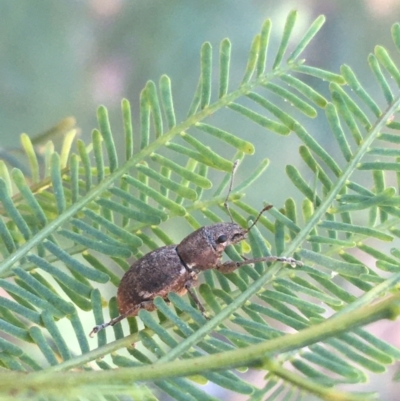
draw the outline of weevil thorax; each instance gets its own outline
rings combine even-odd
[[[248,230],[244,229],[235,223],[220,223],[203,227],[195,231],[182,240],[182,241],[177,247],[177,251],[181,259],[191,268],[198,271],[211,269],[220,263],[221,258],[224,251],[227,246],[237,243],[245,239]]]

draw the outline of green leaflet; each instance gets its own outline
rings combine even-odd
[[[22,133],[21,138],[21,143],[24,150],[27,156],[29,162],[30,168],[30,172],[34,183],[39,181],[39,164],[37,158],[36,153],[33,147],[33,145],[28,135]]]
[[[220,46],[219,69],[220,69],[219,74],[219,97],[221,98],[226,95],[228,91],[229,79],[230,60],[231,50],[231,44],[228,39],[225,39],[221,42]]]

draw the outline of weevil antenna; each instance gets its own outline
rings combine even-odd
[[[254,221],[251,225],[246,231],[247,234],[258,221],[264,212],[272,208],[274,206],[272,205],[267,205],[261,210]]]
[[[238,166],[239,162],[239,160],[236,160],[233,164],[232,170],[228,192],[226,198],[224,202],[224,206],[226,209],[230,217],[232,223],[234,222],[233,219],[228,203],[229,197],[232,191],[234,175]]]

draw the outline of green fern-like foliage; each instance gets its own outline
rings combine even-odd
[[[271,23],[268,19],[252,43],[242,82],[233,91],[229,86],[231,43],[223,39],[219,51],[219,87],[212,89],[212,48],[208,42],[202,46],[200,79],[186,118],[176,117],[170,79],[164,75],[157,84],[149,81],[141,93],[137,129],[133,126],[129,101],[121,101],[126,153],[118,158],[111,129],[106,108],[98,108],[99,129],[94,129],[90,145],[75,139],[74,129],[66,135],[59,154],[50,141],[43,145],[40,159],[37,144],[24,134],[21,142],[29,164],[29,174],[0,161],[0,251],[3,257],[0,267],[0,394],[6,399],[30,397],[40,399],[115,399],[123,395],[135,399],[156,399],[162,392],[177,400],[217,400],[200,385],[209,381],[254,400],[309,399],[310,393],[327,400],[366,400],[369,395],[342,392],[340,384],[355,385],[367,381],[369,372],[381,373],[400,356],[399,350],[371,334],[365,326],[371,322],[396,317],[399,313],[400,249],[396,248],[400,234],[399,159],[400,123],[398,119],[400,72],[386,49],[378,46],[368,60],[373,78],[382,90],[375,100],[365,90],[350,67],[342,66],[340,75],[306,65],[300,55],[323,24],[324,17],[317,18],[288,56],[286,52],[297,15],[290,12],[272,68],[265,70]],[[138,318],[131,318],[88,339],[90,328],[118,315],[116,299],[103,294],[115,294],[120,278],[129,267],[128,258],[136,259],[163,244],[176,243],[160,223],[173,219],[176,224],[186,221],[192,229],[228,219],[222,208],[234,160],[241,160],[254,152],[253,144],[207,120],[227,107],[250,124],[259,124],[271,135],[296,135],[302,143],[299,155],[315,179],[310,185],[296,166],[286,165],[286,173],[293,185],[284,189],[289,197],[282,207],[270,209],[250,232],[248,242],[227,251],[230,258],[255,257],[277,254],[299,258],[305,264],[295,269],[278,263],[268,266],[260,262],[226,275],[213,271],[205,272],[199,293],[211,319],[207,320],[187,298],[170,293],[168,305],[161,297],[156,299],[157,312],[140,311]],[[246,227],[258,211],[245,202],[245,190],[264,172],[268,162],[264,161],[242,182],[236,182],[229,199],[234,220]],[[320,114],[326,118],[341,154],[335,156],[315,139],[303,122]],[[324,96],[306,82],[309,75],[329,87],[329,96]],[[257,383],[239,373],[249,368],[264,372],[263,380]],[[225,172],[225,178],[210,196],[213,180],[215,170]],[[392,27],[393,42],[400,51],[400,23]],[[216,139],[225,144],[224,156],[210,147]],[[293,114],[274,105],[283,99],[293,106]],[[370,172],[368,185],[360,184],[358,171]],[[393,247],[383,252],[383,243]]]

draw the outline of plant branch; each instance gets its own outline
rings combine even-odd
[[[57,387],[61,392],[79,386],[95,386],[99,383],[106,385],[121,385],[138,381],[167,379],[168,378],[200,374],[205,371],[212,371],[230,369],[243,366],[249,366],[262,364],[265,358],[274,354],[286,352],[304,347],[381,319],[395,319],[400,313],[400,293],[370,306],[338,316],[329,319],[322,323],[313,326],[294,334],[288,334],[284,336],[232,351],[205,356],[192,359],[189,365],[186,360],[178,360],[168,363],[151,364],[133,368],[122,368],[115,370],[83,372],[63,372],[61,377],[57,379],[59,373],[49,372],[21,373],[17,372],[5,373],[0,373],[0,392],[9,392],[32,391],[39,392]]]
[[[316,395],[320,398],[327,401],[365,401],[369,399],[367,394],[353,394],[340,391],[335,389],[329,388],[319,384],[314,380],[310,380],[284,368],[278,363],[270,359],[266,359],[263,364],[263,367],[274,375],[283,379],[284,381],[292,384],[303,390]]]

